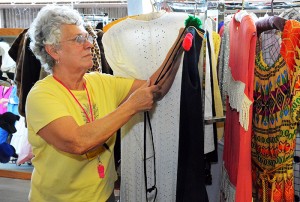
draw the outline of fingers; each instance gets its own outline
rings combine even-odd
[[[161,86],[157,85],[152,85],[151,87],[151,80],[149,79],[139,88],[146,90],[144,91],[148,91],[149,98],[150,98],[154,101],[158,100],[161,96],[162,95],[159,91],[161,88]]]
[[[149,91],[152,93],[154,93],[158,92],[161,88],[161,87],[157,85],[153,85],[149,87]]]
[[[146,88],[150,86],[151,82],[151,80],[149,79],[139,88]]]
[[[135,111],[148,111],[152,109],[156,100],[157,100],[161,97],[161,93],[158,91],[162,88],[160,86],[156,85],[151,85],[151,81],[149,80],[143,84],[143,85],[134,92],[133,92],[129,98],[128,102],[132,104],[129,105],[133,107]]]

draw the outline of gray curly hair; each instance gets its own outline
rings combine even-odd
[[[30,44],[30,48],[36,57],[36,58],[40,60],[41,64],[46,72],[52,73],[52,69],[55,64],[55,60],[46,52],[45,47],[46,44],[53,45],[58,48],[61,36],[60,27],[64,24],[71,24],[79,26],[83,24],[83,20],[81,16],[78,11],[66,6],[49,5],[42,8],[39,12],[36,18],[35,18],[28,31],[29,36],[31,41]]]

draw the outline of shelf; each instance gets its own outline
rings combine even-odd
[[[24,29],[20,28],[0,28],[0,35],[1,37],[5,37],[9,36],[14,37],[18,36]]]
[[[11,178],[15,179],[30,180],[31,178],[32,173],[30,172],[23,172],[11,170],[1,170],[0,168],[0,177]]]

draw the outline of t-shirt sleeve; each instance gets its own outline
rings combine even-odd
[[[33,87],[29,94],[27,98],[26,105],[26,116],[28,125],[30,125],[36,134],[40,129],[41,129],[54,120],[64,116],[70,116],[66,107],[62,100],[56,98],[58,97],[54,94],[54,91],[50,91],[49,88],[45,87]]]
[[[128,94],[132,86],[134,79],[130,79],[118,77],[115,78],[114,82],[117,101],[117,102],[119,105]]]

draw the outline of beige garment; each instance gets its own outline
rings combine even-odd
[[[120,18],[108,24],[103,27],[103,32],[106,32],[107,31],[112,27],[118,23],[128,18],[132,18],[132,19],[148,21],[155,19],[159,17],[165,13],[166,11],[164,10],[162,10],[158,12],[154,12],[150,14],[152,15],[144,14],[137,15],[122,17],[124,18]]]
[[[218,81],[217,70],[217,63],[220,47],[221,40],[219,34],[215,33],[217,32],[212,32],[213,44],[214,52],[212,50],[212,59],[211,57],[212,63],[212,67],[213,85],[214,101],[215,107],[216,117],[222,117],[224,116],[224,112],[221,95],[220,89]],[[223,138],[224,130],[224,122],[217,122],[216,124],[217,130],[217,134],[218,140],[221,140]]]

